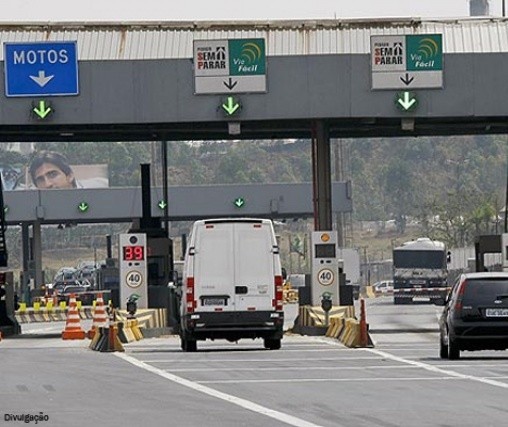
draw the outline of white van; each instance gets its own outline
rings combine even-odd
[[[180,337],[182,349],[186,351],[197,351],[197,340],[216,339],[226,339],[230,341],[236,341],[242,338],[263,338],[265,349],[280,349],[283,332],[283,280],[278,247],[272,222],[266,219],[239,218],[241,219],[213,219],[196,221],[192,227],[185,256],[182,286],[181,317]]]

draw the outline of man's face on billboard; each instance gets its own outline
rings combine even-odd
[[[74,175],[71,172],[68,176],[58,167],[50,163],[43,163],[35,172],[35,186],[40,189],[52,189],[69,188],[73,188]]]

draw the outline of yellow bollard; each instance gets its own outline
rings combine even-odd
[[[19,308],[19,312],[22,313],[26,312],[27,307],[26,303],[20,303],[19,306],[20,306]]]
[[[66,310],[66,301],[61,301],[59,304],[60,309],[62,310]]]
[[[41,311],[40,310],[40,302],[34,302],[33,304],[33,308],[35,312]]]
[[[49,311],[53,311],[53,303],[52,301],[48,301],[46,305],[46,310]]]

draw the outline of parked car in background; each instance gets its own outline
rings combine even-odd
[[[508,348],[508,273],[498,272],[464,273],[457,279],[445,300],[436,301],[436,305],[445,305],[439,322],[440,330],[440,358],[459,359],[460,351],[467,350],[471,351],[478,350],[504,350]]]
[[[377,293],[388,294],[392,294],[394,289],[394,284],[393,280],[384,280],[375,283],[372,285],[375,292]]]
[[[77,279],[85,283],[89,283],[91,286],[95,286],[96,278],[95,274],[96,272],[96,265],[94,261],[82,261],[77,265],[77,269],[76,273]]]
[[[62,267],[55,275],[53,280],[53,284],[51,288],[54,293],[56,291],[60,293],[66,286],[73,285],[79,285],[79,281],[77,279],[77,270],[72,267]]]

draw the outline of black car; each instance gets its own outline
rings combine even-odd
[[[440,358],[459,359],[461,350],[504,350],[508,348],[508,273],[496,272],[483,272],[462,274],[455,283],[445,301],[441,300],[444,309],[439,322],[440,326]]]

